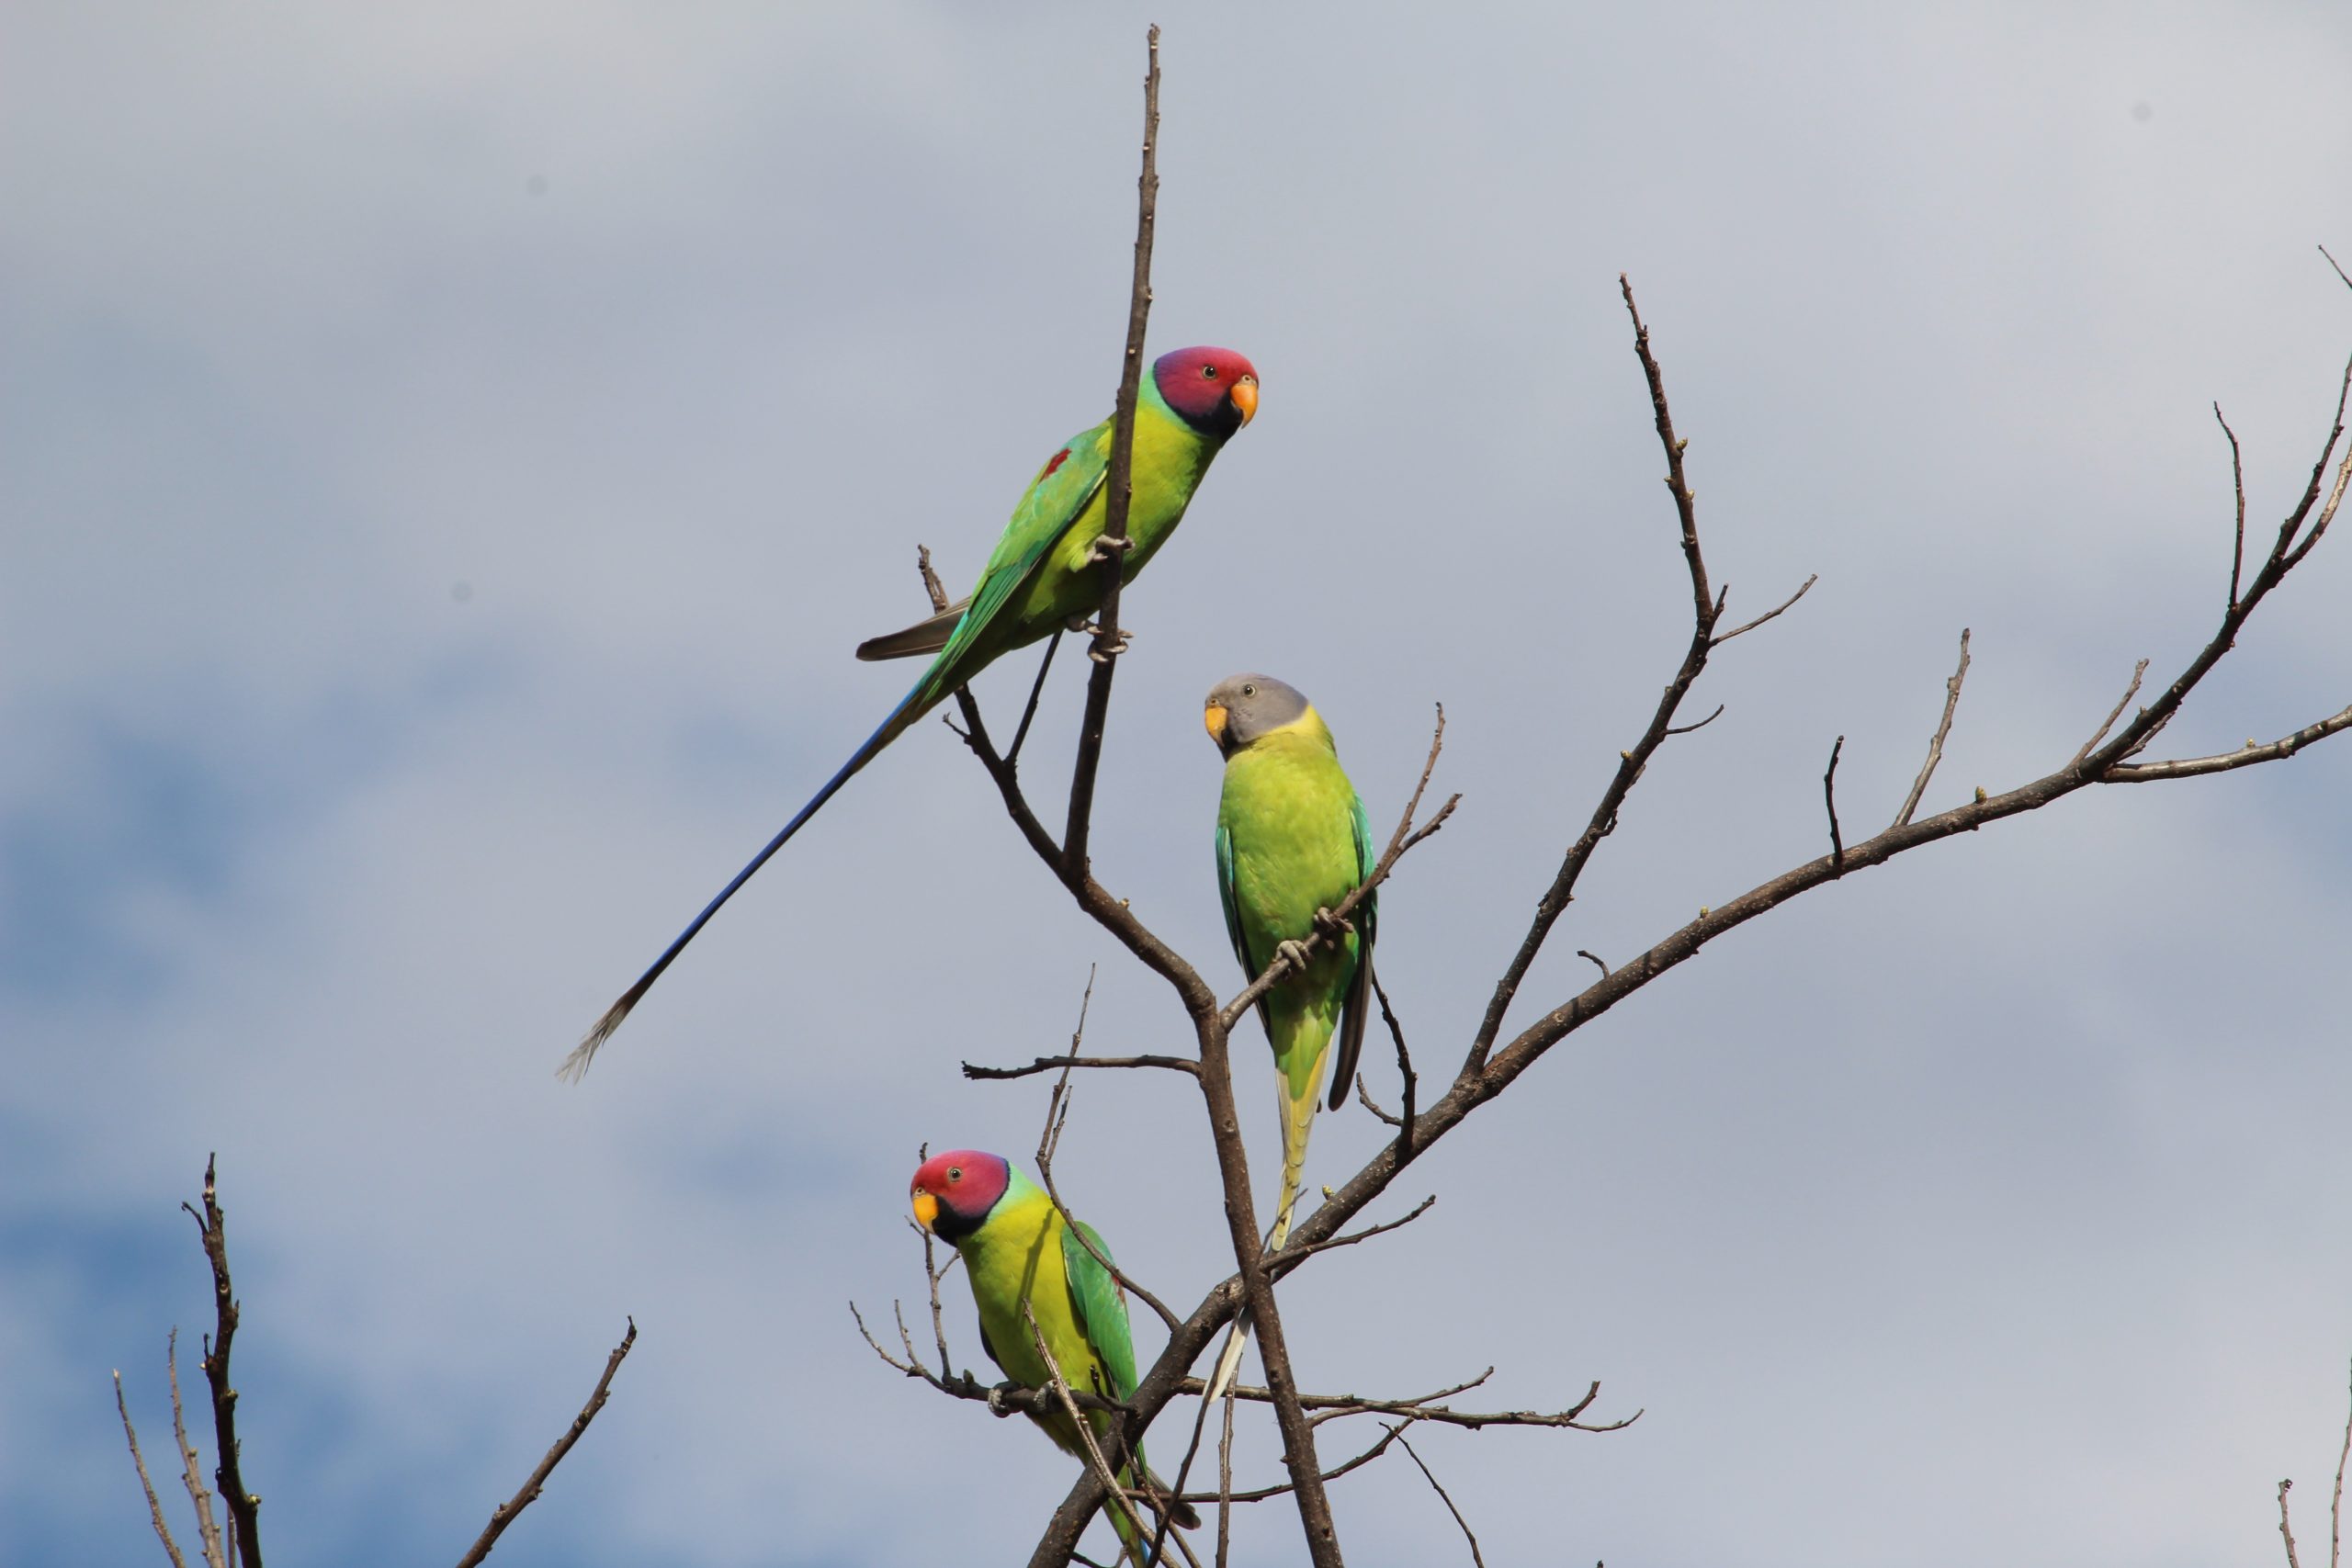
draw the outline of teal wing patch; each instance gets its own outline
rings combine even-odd
[[[1113,1276],[1070,1226],[1065,1226],[1060,1239],[1073,1311],[1111,1381],[1108,1397],[1125,1401],[1134,1391],[1137,1379],[1130,1326],[1123,1292]],[[1113,1255],[1094,1228],[1080,1225],[1105,1259]]]
[[[1374,845],[1366,814],[1361,797],[1351,794],[1351,825],[1357,862],[1357,880],[1359,884],[1370,877],[1377,864],[1378,853]],[[1354,911],[1353,921],[1359,932],[1359,955],[1368,961],[1376,927],[1377,889],[1367,894]]]
[[[1357,961],[1343,1007],[1328,1105],[1336,1111],[1344,1103],[1346,1092],[1355,1077],[1372,997],[1373,953],[1377,923],[1376,908],[1377,891],[1366,894],[1351,917],[1357,933]],[[1359,885],[1371,875],[1378,863],[1362,799],[1351,793],[1351,820]]]
[[[1229,940],[1247,981],[1254,981],[1272,957],[1262,962],[1253,957],[1249,950],[1235,891],[1235,875],[1232,840],[1228,829],[1221,821],[1216,833],[1216,855],[1219,897]],[[1256,1009],[1271,1040],[1271,1021],[1266,1002],[1261,996]]]
[[[1107,421],[1076,436],[1048,461],[1022,497],[982,571],[967,608],[925,675],[925,699],[934,702],[970,676],[959,668],[964,656],[1009,602],[1033,580],[1051,550],[1083,513],[1102,486],[1107,470],[1110,424]]]

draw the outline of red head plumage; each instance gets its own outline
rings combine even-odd
[[[1232,350],[1211,346],[1193,346],[1162,355],[1153,365],[1154,382],[1162,400],[1192,426],[1218,438],[1227,437],[1253,417],[1258,399],[1258,376],[1250,359]]]
[[[1011,1165],[1001,1157],[983,1151],[954,1150],[933,1156],[914,1174],[910,1190],[916,1219],[928,1229],[951,1243],[978,1228],[1011,1182]]]

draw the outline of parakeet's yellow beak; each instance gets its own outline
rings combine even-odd
[[[938,1210],[937,1199],[926,1191],[918,1191],[912,1197],[912,1209],[915,1219],[928,1232],[933,1229]]]
[[[1245,376],[1232,386],[1229,395],[1230,400],[1240,413],[1244,426],[1253,419],[1258,405],[1259,389],[1255,378]]]
[[[1205,728],[1213,742],[1222,749],[1228,716],[1227,710],[1222,705],[1211,704],[1205,707],[1204,716]]]

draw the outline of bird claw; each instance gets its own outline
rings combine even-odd
[[[1105,648],[1089,647],[1089,658],[1095,663],[1108,663],[1113,659],[1127,651],[1130,645],[1130,634],[1123,629],[1114,633],[1109,645]]]
[[[991,1414],[1001,1419],[1008,1417],[1014,1412],[1003,1404],[1004,1394],[1018,1386],[1008,1382],[989,1386],[986,1393],[986,1404]]]
[[[1308,954],[1304,942],[1294,939],[1278,943],[1275,952],[1276,957],[1287,962],[1293,973],[1303,973],[1307,964]]]
[[[1135,540],[1129,536],[1114,536],[1105,534],[1098,535],[1092,543],[1088,558],[1089,564],[1101,564],[1123,557],[1134,547]]]
[[[1318,907],[1313,919],[1315,929],[1328,939],[1334,941],[1353,932],[1355,929],[1351,921],[1335,915],[1327,908]]]

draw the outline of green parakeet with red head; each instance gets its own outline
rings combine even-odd
[[[940,615],[859,647],[861,660],[933,655],[922,677],[845,763],[708,904],[587,1033],[562,1065],[561,1076],[577,1078],[645,993],[723,905],[857,773],[900,734],[1002,654],[1035,642],[1099,607],[1103,581],[1100,569],[1113,422],[1108,419],[1068,441],[1047,459],[1017,504],[972,593]],[[1160,355],[1140,384],[1135,420],[1127,547],[1121,559],[1123,581],[1132,580],[1167,542],[1223,444],[1255,415],[1259,378],[1250,359],[1231,350],[1200,345]]]
[[[1040,1337],[1069,1387],[1115,1401],[1127,1400],[1138,1381],[1124,1292],[1108,1269],[1067,1224],[1048,1195],[1001,1156],[978,1151],[958,1150],[933,1156],[916,1172],[910,1188],[917,1223],[958,1248],[978,1312],[981,1342],[991,1359],[1013,1382],[1032,1389],[1051,1387],[1049,1369],[1037,1346]],[[1058,1409],[1033,1418],[1067,1453],[1084,1455],[1077,1428],[1067,1413]],[[1125,1514],[1114,1505],[1110,1515],[1130,1556],[1140,1562],[1144,1547],[1135,1540]],[[1106,1453],[1114,1418],[1106,1412],[1085,1413]],[[1117,1472],[1123,1487],[1148,1472],[1139,1447],[1131,1462]],[[1199,1517],[1188,1504],[1173,1503],[1173,1522],[1185,1529],[1198,1528]],[[1103,1259],[1112,1257],[1097,1232],[1084,1227]],[[1172,1499],[1172,1489],[1152,1475],[1149,1488]],[[1024,1305],[1036,1321],[1037,1336],[1033,1336]]]

